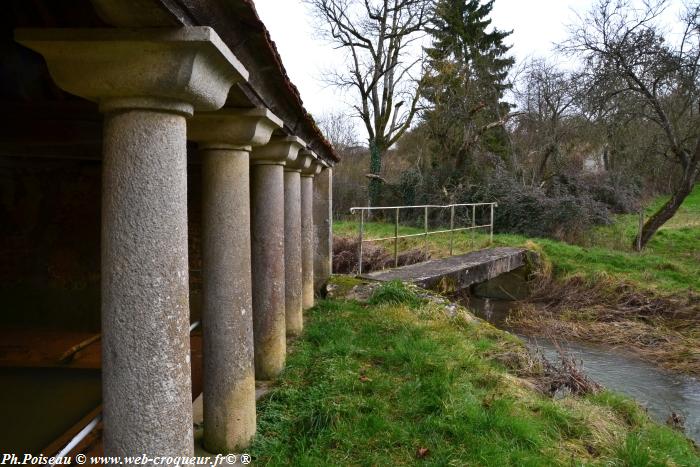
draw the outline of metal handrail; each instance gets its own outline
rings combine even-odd
[[[353,214],[357,211],[385,210],[396,209],[421,208],[444,208],[455,207],[472,206],[495,205],[497,208],[497,203],[493,202],[489,203],[463,203],[443,205],[416,205],[376,207],[350,207],[350,213]]]
[[[453,256],[454,232],[484,228],[490,228],[490,233],[489,240],[491,245],[493,242],[494,210],[498,205],[494,202],[490,203],[462,203],[443,205],[387,206],[389,207],[352,207],[349,212],[354,215],[358,210],[361,215],[359,226],[358,239],[358,274],[362,274],[363,258],[363,243],[370,242],[384,241],[394,239],[394,267],[398,267],[398,238],[425,237],[424,247],[427,254],[428,249],[428,235],[450,233],[450,256]],[[395,210],[394,236],[390,237],[367,239],[364,238],[365,211],[373,211],[376,210]],[[424,232],[415,234],[398,235],[399,215],[401,209],[420,209],[421,207],[424,211]],[[445,230],[428,231],[428,208],[450,209],[450,228]],[[471,226],[454,228],[455,207],[471,207]],[[490,206],[490,224],[476,225],[476,208],[480,206]],[[474,235],[472,234],[471,242],[473,248],[474,242]]]

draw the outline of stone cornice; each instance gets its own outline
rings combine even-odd
[[[267,145],[255,147],[251,153],[251,163],[260,165],[265,164],[273,164],[284,165],[288,162],[294,161],[297,157],[299,150],[305,146],[304,141],[297,137],[293,136],[288,136],[284,137],[273,137]]]
[[[17,29],[14,38],[20,43],[42,54],[57,85],[68,92],[99,103],[103,111],[108,111],[117,108],[163,108],[187,114],[195,110],[212,111],[223,106],[233,83],[247,79],[248,72],[218,36],[212,28],[200,26],[179,28],[119,29]]]
[[[188,123],[188,139],[198,142],[201,147],[209,147],[225,145],[241,148],[250,151],[252,146],[260,146],[268,143],[274,130],[282,127],[283,122],[267,109],[233,109],[226,108],[213,112],[197,112]]]
[[[310,177],[312,178],[320,173],[324,166],[323,165],[322,159],[320,159],[316,153],[310,152],[312,156],[311,162],[307,168],[302,171],[302,177]]]
[[[313,153],[307,149],[301,149],[298,154],[297,158],[293,161],[287,163],[284,170],[302,172],[309,169],[314,161],[315,157]]]

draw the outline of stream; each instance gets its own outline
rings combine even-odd
[[[637,357],[629,352],[578,342],[567,342],[561,344],[582,366],[586,374],[609,389],[636,399],[648,412],[652,418],[664,424],[672,412],[682,415],[685,420],[685,432],[688,437],[700,444],[700,380],[692,377],[668,372]],[[513,302],[470,297],[469,307],[479,316],[501,329],[513,332],[533,347],[538,346],[548,360],[556,363],[559,359],[559,355],[553,343],[546,339],[525,336],[515,330],[509,329],[503,324]]]

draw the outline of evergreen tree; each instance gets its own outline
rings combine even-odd
[[[511,106],[501,100],[508,85],[505,80],[515,60],[507,55],[510,48],[503,41],[511,34],[491,27],[491,21],[488,17],[493,7],[494,0],[483,2],[479,0],[438,0],[435,7],[434,16],[427,29],[433,39],[432,46],[426,49],[428,60],[428,70],[423,79],[423,95],[430,105],[423,115],[438,153],[452,161],[452,174],[461,177],[468,170],[476,149],[480,147],[505,158],[507,136],[502,126]],[[432,165],[444,165],[444,160],[434,160]]]

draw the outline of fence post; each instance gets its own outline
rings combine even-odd
[[[426,256],[427,258],[428,250],[428,208],[426,205],[424,208],[424,233],[425,231],[424,238],[424,247]]]
[[[396,208],[395,214],[395,218],[394,241],[394,267],[398,267],[398,236],[399,214],[399,208]]]
[[[454,222],[455,206],[451,204],[450,225],[450,256],[454,255],[453,254],[453,250],[454,228]]]
[[[361,217],[359,229],[359,246],[358,269],[358,275],[362,275],[363,255],[363,242],[364,220],[364,209],[361,209]]]
[[[641,207],[640,209],[639,216],[639,223],[637,239],[637,251],[641,253],[642,247],[642,235],[644,224],[644,211]]]
[[[490,206],[490,245],[493,245],[493,241],[494,223],[494,203],[491,203]]]
[[[472,207],[472,212],[471,233],[470,240],[471,238],[471,249],[474,250],[475,242],[475,236],[476,224],[475,219],[476,205],[474,204],[470,207]]]

